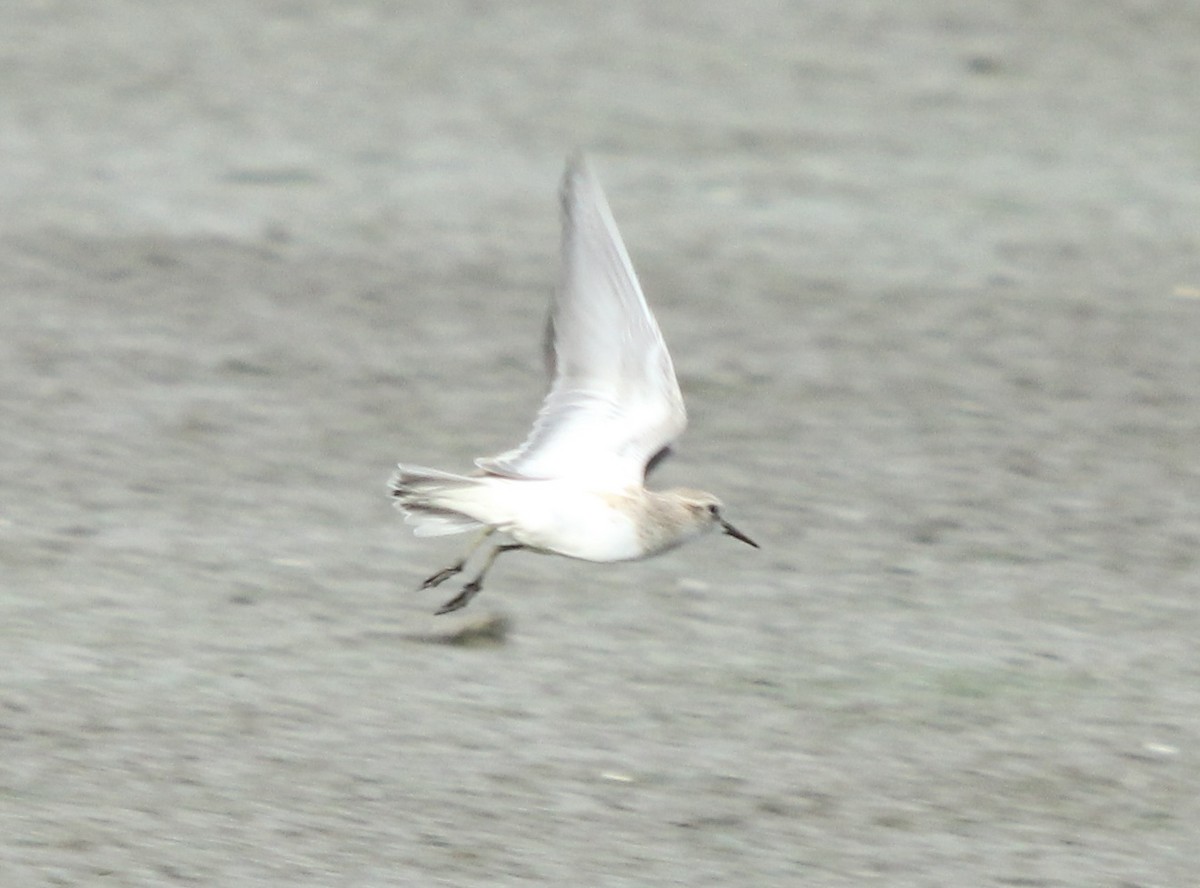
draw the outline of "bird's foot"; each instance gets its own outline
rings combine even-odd
[[[457,574],[461,573],[465,566],[465,561],[461,561],[439,571],[425,580],[420,587],[420,591],[438,586]]]
[[[466,584],[457,596],[447,602],[434,613],[438,616],[456,611],[465,607],[476,594],[482,590],[482,583],[477,579]]]

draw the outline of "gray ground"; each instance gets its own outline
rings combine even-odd
[[[602,4],[154,3],[30,2],[6,5],[0,36],[0,584],[0,885],[66,885],[1193,886],[1200,862],[1200,8],[1194,2]],[[454,588],[416,594],[414,584],[456,555],[458,540],[414,540],[391,509],[383,485],[396,459],[456,468],[521,440],[542,393],[537,338],[557,267],[556,185],[564,156],[577,144],[590,149],[674,354],[693,424],[657,482],[713,489],[763,552],[718,537],[646,564],[603,566],[510,555],[470,611],[437,620],[429,614]]]

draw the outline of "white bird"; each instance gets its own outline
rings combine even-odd
[[[708,493],[687,489],[652,491],[644,486],[645,477],[687,425],[683,400],[662,334],[647,304],[599,182],[582,157],[568,163],[561,190],[563,223],[561,280],[550,310],[543,347],[552,384],[526,442],[512,451],[475,461],[480,471],[465,476],[401,463],[391,480],[392,495],[419,537],[481,530],[477,540],[459,561],[427,578],[420,588],[434,587],[463,571],[471,555],[497,531],[512,541],[494,546],[474,579],[436,612],[442,614],[462,608],[480,591],[484,577],[499,554],[521,548],[595,562],[634,560],[661,553],[719,525],[729,535],[758,549],[757,544],[722,518],[720,500]]]

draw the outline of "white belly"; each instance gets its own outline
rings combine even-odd
[[[605,562],[635,559],[643,555],[633,514],[621,507],[623,498],[597,493],[558,481],[527,481],[496,478],[488,480],[498,511],[505,512],[505,520],[496,522],[496,526],[519,543],[542,550],[588,561]]]

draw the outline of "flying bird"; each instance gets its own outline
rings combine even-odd
[[[406,464],[399,465],[390,482],[395,502],[418,537],[477,531],[476,540],[458,561],[427,578],[420,588],[433,588],[462,572],[476,551],[499,534],[474,578],[436,612],[441,615],[463,608],[481,590],[485,577],[500,553],[524,549],[594,562],[632,561],[664,552],[715,528],[758,549],[758,545],[723,518],[721,501],[710,493],[683,488],[661,491],[646,489],[645,478],[686,427],[686,410],[666,344],[644,296],[601,187],[589,164],[580,156],[569,161],[561,187],[562,222],[561,279],[551,306],[544,339],[544,355],[552,383],[526,442],[511,451],[475,461],[478,471],[462,475]]]

